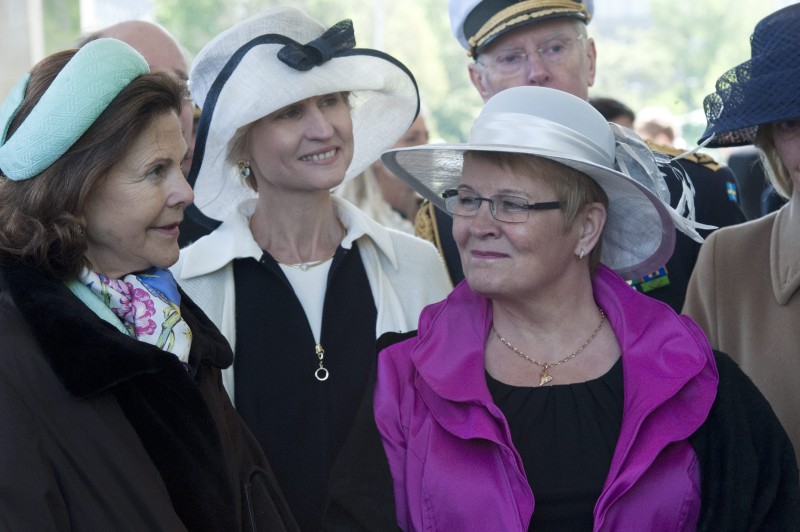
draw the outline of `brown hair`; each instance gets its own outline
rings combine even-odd
[[[584,207],[592,203],[601,203],[607,210],[609,202],[607,195],[601,186],[594,180],[585,174],[575,169],[548,159],[528,154],[515,153],[470,151],[465,154],[465,158],[470,157],[478,158],[505,169],[524,175],[535,175],[543,179],[554,191],[557,199],[561,204],[560,210],[563,218],[562,227],[565,234],[573,227],[578,216]],[[602,239],[599,239],[589,255],[590,271],[594,272],[600,261],[602,250]]]
[[[49,276],[64,280],[74,278],[87,263],[85,256],[87,246],[83,228],[80,221],[87,200],[102,183],[113,167],[130,148],[141,133],[157,118],[168,112],[180,113],[185,84],[172,73],[156,72],[137,77],[121,91],[80,138],[56,161],[35,177],[21,182],[0,177],[0,261],[4,264],[16,259]],[[77,51],[69,50],[50,55],[33,67],[23,102],[10,125],[8,135],[9,139],[28,116],[57,75]]]
[[[754,143],[760,150],[760,157],[767,176],[770,182],[778,193],[785,199],[791,198],[793,191],[793,182],[785,165],[779,155],[774,142],[774,124],[766,124],[758,127]]]

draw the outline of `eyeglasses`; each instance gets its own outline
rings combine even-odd
[[[528,220],[530,211],[535,210],[551,210],[560,208],[560,202],[555,201],[551,202],[528,203],[524,198],[508,195],[494,195],[488,198],[478,196],[471,192],[463,190],[449,189],[442,194],[447,212],[453,215],[465,217],[476,217],[482,202],[488,202],[490,211],[493,217],[498,221],[510,223],[521,223]]]
[[[482,64],[504,75],[515,74],[528,64],[530,54],[527,50],[520,48],[511,48],[479,56],[479,63],[483,60]],[[576,37],[560,37],[549,40],[541,47],[534,51],[546,65],[556,65],[562,63],[568,58],[575,43],[585,38],[584,34]]]

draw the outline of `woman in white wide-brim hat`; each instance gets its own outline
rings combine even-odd
[[[453,215],[453,233],[460,252],[466,282],[459,284],[445,301],[430,306],[421,313],[418,331],[380,351],[374,411],[393,477],[398,525],[405,530],[686,530],[736,527],[747,521],[747,529],[797,522],[798,477],[787,436],[762,396],[725,354],[713,352],[698,325],[660,302],[636,292],[623,280],[650,273],[671,254],[676,226],[690,234],[694,230],[661,199],[662,178],[648,149],[633,133],[608,123],[585,101],[559,90],[518,86],[492,97],[474,123],[468,144],[428,146],[388,151],[382,158],[389,168],[431,201]]]
[[[432,246],[412,236],[385,229],[330,191],[374,161],[407,130],[418,112],[418,92],[412,75],[400,62],[379,51],[356,48],[350,21],[341,22],[328,29],[294,8],[282,7],[267,10],[224,31],[200,51],[190,72],[191,94],[202,111],[189,181],[193,183],[196,207],[206,217],[223,223],[212,233],[184,249],[174,271],[182,287],[197,300],[234,346],[235,361],[225,383],[239,411],[274,462],[274,469],[301,528],[319,530],[330,468],[347,436],[374,365],[376,337],[383,332],[413,330],[422,307],[444,297],[450,288],[441,260]]]

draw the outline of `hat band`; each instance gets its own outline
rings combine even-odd
[[[22,104],[30,75],[26,75],[13,89],[0,112],[0,172],[11,180],[20,181],[34,177],[50,166],[70,148],[89,128],[120,92],[135,78],[150,71],[148,65],[141,55],[128,45],[115,39],[98,39],[88,43],[76,53],[58,74],[29,114],[10,139],[5,140],[11,122]]]
[[[477,55],[477,50],[493,37],[510,28],[531,20],[550,17],[561,14],[581,16],[584,21],[588,22],[590,18],[582,3],[571,0],[525,0],[513,4],[499,11],[485,22],[473,36],[467,39],[470,46],[470,53],[473,57]]]
[[[549,120],[527,114],[517,113],[487,113],[477,118],[469,136],[468,145],[496,145],[507,151],[509,147],[519,148],[519,152],[534,155],[554,156],[573,160],[578,159],[614,170],[614,165],[611,156],[599,146],[587,137],[572,129]],[[523,138],[526,145],[519,144]]]

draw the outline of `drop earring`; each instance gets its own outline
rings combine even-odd
[[[582,260],[585,254],[585,251],[583,247],[582,247],[579,252],[578,261]]]
[[[250,162],[248,161],[240,160],[237,164],[239,172],[242,178],[248,178],[251,174]]]

